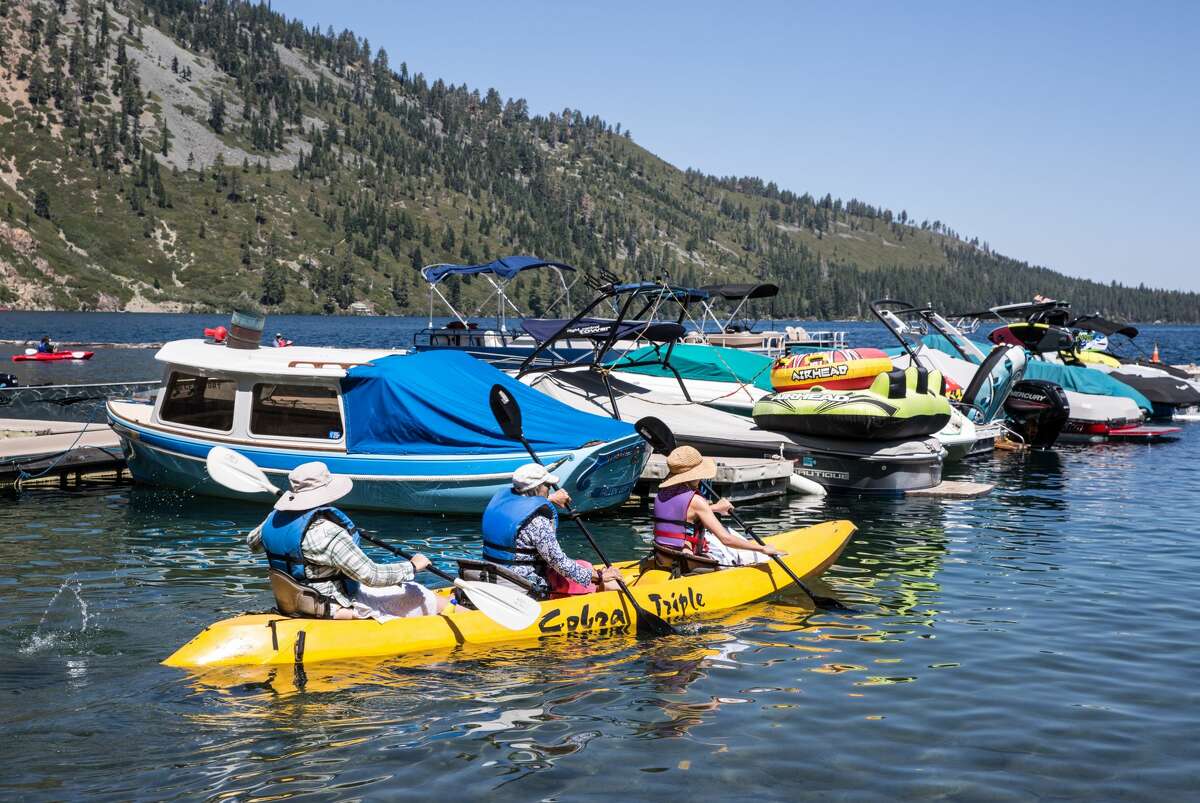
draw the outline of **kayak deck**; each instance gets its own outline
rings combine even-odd
[[[585,634],[597,636],[632,634],[637,630],[636,614],[621,593],[612,591],[544,601],[541,614],[532,626],[520,631],[508,630],[478,611],[455,607],[440,615],[395,619],[385,623],[370,619],[341,621],[291,618],[275,614],[243,615],[214,623],[162,662],[169,666],[199,669],[208,667],[310,663],[352,658],[389,656],[451,648],[466,644],[488,644],[536,639],[540,637]],[[716,612],[764,598],[794,583],[775,562],[673,578],[670,573],[636,560],[616,564],[635,598],[646,610],[671,622]],[[826,522],[764,539],[787,553],[784,562],[801,578],[818,576],[834,563],[857,527],[845,520]]]

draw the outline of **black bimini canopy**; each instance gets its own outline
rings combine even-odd
[[[603,342],[610,337],[617,339],[638,338],[655,342],[668,342],[682,338],[687,331],[680,324],[660,321],[637,321],[595,318],[583,318],[571,322],[565,319],[525,319],[522,324],[525,331],[540,343],[553,339],[581,338]]]
[[[1139,334],[1139,330],[1133,326],[1112,321],[1096,314],[1077,317],[1070,325],[1075,328],[1098,332],[1107,336],[1117,334],[1133,339]]]
[[[727,300],[761,299],[775,297],[779,291],[779,287],[772,283],[761,283],[755,284],[742,283],[738,284],[726,284],[708,285],[700,288],[710,294],[719,295]]]

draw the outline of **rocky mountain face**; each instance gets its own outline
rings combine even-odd
[[[0,0],[0,306],[15,308],[178,310],[259,307],[281,311],[346,311],[356,303],[387,314],[424,311],[428,302],[416,268],[436,262],[475,262],[522,252],[637,279],[666,275],[683,284],[765,280],[784,287],[769,309],[773,315],[827,318],[865,315],[868,300],[888,295],[960,309],[1023,299],[1036,293],[1069,299],[1079,308],[1139,319],[1195,320],[1200,313],[1197,295],[1090,283],[1005,258],[937,221],[921,221],[859,201],[792,192],[757,178],[720,178],[674,167],[638,146],[628,129],[577,110],[531,116],[525,101],[425,77],[351,32],[318,31],[253,4],[223,0]],[[558,293],[548,278],[533,276],[514,285],[517,302],[536,314],[546,311]],[[448,280],[443,292],[468,310],[484,302],[491,288],[482,281]]]

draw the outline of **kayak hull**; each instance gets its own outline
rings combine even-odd
[[[38,353],[30,355],[24,354],[17,354],[12,356],[12,362],[47,362],[88,360],[94,356],[94,352],[88,351],[65,352],[42,353]]]
[[[445,650],[470,644],[481,645],[585,634],[590,637],[630,635],[637,631],[636,614],[620,592],[603,592],[542,602],[542,613],[531,627],[518,631],[507,630],[478,611],[455,607],[442,615],[397,619],[384,623],[373,620],[338,621],[290,618],[275,614],[242,615],[214,623],[166,659],[164,665],[197,670],[233,666],[283,665],[400,655]],[[639,604],[651,613],[674,622],[725,610],[759,600],[793,584],[789,577],[773,562],[672,579],[670,573],[632,561],[618,564]],[[787,552],[786,564],[801,577],[816,577],[833,564],[857,528],[850,521],[831,521],[765,539]]]

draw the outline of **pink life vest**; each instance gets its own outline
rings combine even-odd
[[[655,543],[670,549],[681,550],[689,546],[693,554],[699,555],[705,553],[705,540],[703,536],[703,528],[688,521],[687,514],[690,503],[696,492],[681,492],[663,501],[661,490],[654,500],[653,514]]]

